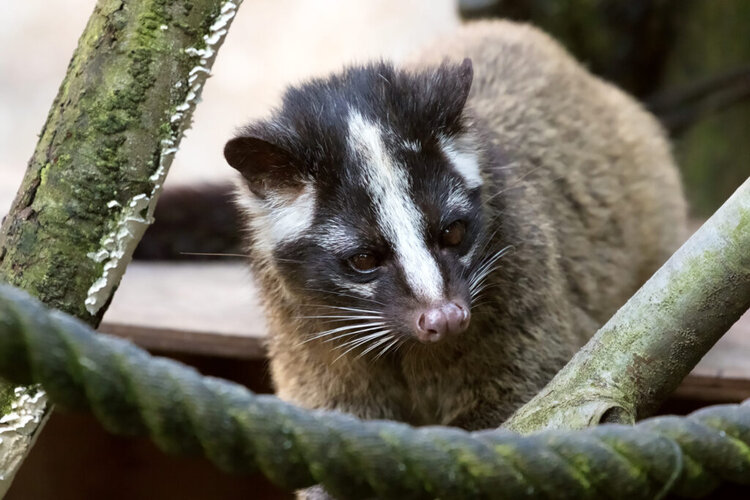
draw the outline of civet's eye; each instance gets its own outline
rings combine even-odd
[[[465,222],[458,220],[453,222],[442,230],[440,241],[441,246],[448,247],[454,247],[459,245],[463,241],[466,230]]]
[[[354,255],[348,259],[349,265],[355,270],[361,273],[368,273],[372,272],[378,268],[380,264],[379,260],[374,254],[362,252]]]

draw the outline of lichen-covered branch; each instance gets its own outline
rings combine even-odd
[[[712,346],[750,306],[750,178],[733,195],[599,331],[538,395],[514,414],[504,426],[525,434],[547,428],[583,428],[604,421],[632,422],[647,415],[672,392]]]
[[[138,241],[148,225],[157,198],[182,133],[189,124],[192,112],[215,55],[241,0],[141,0],[135,1],[99,0],[86,28],[52,107],[16,199],[0,233],[0,279],[28,290],[47,304],[95,324],[100,319]]]
[[[151,221],[155,204],[183,131],[189,127],[191,116],[218,49],[242,0],[99,0],[79,41],[64,80],[52,106],[16,198],[0,229],[0,279],[25,289],[49,305],[65,311],[97,326],[141,236]],[[34,398],[27,397],[27,390],[5,387],[0,407],[0,455],[9,460],[0,462],[0,498],[7,487],[47,412],[43,391]]]
[[[40,387],[3,386],[0,390],[0,427],[0,499],[4,496],[10,486],[13,476],[20,466],[43,426],[44,421],[49,417],[49,411],[46,394]]]

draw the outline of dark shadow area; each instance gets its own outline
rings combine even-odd
[[[292,495],[276,487],[260,474],[243,477],[223,473],[203,458],[170,456],[165,454],[146,438],[126,438],[108,434],[92,415],[56,411],[51,417],[15,479],[5,500],[69,500],[92,499],[126,500],[149,499],[236,499],[240,498],[275,499],[292,498]],[[265,393],[271,392],[265,361],[245,361],[194,356],[178,356],[179,360],[195,367],[205,374],[229,379],[247,386],[256,392]]]

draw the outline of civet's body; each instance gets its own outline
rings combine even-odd
[[[287,90],[281,107],[267,120],[248,125],[225,149],[228,162],[243,174],[237,200],[246,215],[251,264],[262,291],[269,320],[271,368],[279,396],[306,407],[343,410],[364,418],[389,418],[417,424],[448,424],[474,429],[497,426],[540,388],[678,246],[685,223],[685,208],[677,172],[661,127],[632,98],[588,73],[553,40],[532,27],[505,22],[472,24],[422,54],[408,70],[384,62],[355,68]]]

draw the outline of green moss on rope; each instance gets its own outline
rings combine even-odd
[[[750,404],[719,406],[702,410],[686,418],[664,417],[646,420],[633,427],[607,425],[580,431],[552,431],[522,436],[501,429],[472,433],[445,427],[413,428],[404,424],[385,421],[366,422],[335,412],[308,412],[270,396],[256,395],[236,384],[207,377],[177,362],[151,356],[128,342],[98,334],[68,315],[49,311],[20,290],[0,284],[0,375],[16,383],[40,382],[53,402],[65,407],[90,410],[112,432],[129,435],[146,434],[167,452],[204,455],[224,470],[242,474],[259,471],[283,487],[294,489],[320,483],[337,498],[602,498],[660,498],[668,494],[691,497],[708,494],[724,482],[750,486]]]

